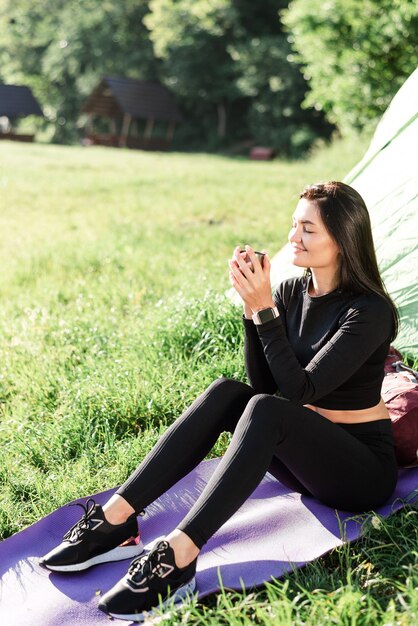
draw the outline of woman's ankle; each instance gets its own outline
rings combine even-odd
[[[200,552],[200,550],[194,543],[187,534],[182,531],[176,529],[166,537],[166,539],[174,551],[176,566],[180,569],[187,567],[190,563],[196,559]]]
[[[116,525],[123,524],[135,511],[129,503],[121,496],[117,494],[111,497],[109,501],[102,507],[105,519],[112,525]]]

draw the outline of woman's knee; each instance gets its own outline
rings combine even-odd
[[[249,399],[254,393],[253,389],[248,385],[234,379],[227,378],[222,376],[211,383],[211,385],[207,388],[206,392],[212,395],[214,393],[226,398],[231,396],[234,397],[238,397],[243,396]]]
[[[270,424],[276,427],[281,420],[282,412],[280,409],[280,399],[274,396],[267,394],[255,394],[249,401],[246,407],[245,414],[244,413],[246,419],[264,425]]]
[[[234,431],[238,421],[244,411],[247,404],[255,392],[251,387],[237,380],[221,377],[213,382],[203,394],[204,405],[212,407],[208,418],[221,425],[221,429],[232,433]]]
[[[264,415],[266,411],[270,412],[272,409],[277,411],[277,404],[278,398],[269,394],[255,394],[249,401],[247,406],[249,410],[252,413],[260,414]]]
[[[249,438],[253,446],[261,446],[265,449],[271,443],[276,445],[282,436],[282,422],[278,408],[277,398],[273,396],[265,394],[255,394],[248,402],[238,422],[236,432],[242,437]]]

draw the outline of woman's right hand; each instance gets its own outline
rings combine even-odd
[[[245,245],[245,251],[241,251],[238,246],[235,248],[233,258],[229,261],[230,271],[230,282],[248,308],[246,310],[247,314],[251,310],[252,314],[262,309],[273,307],[275,306],[272,298],[270,275],[271,265],[267,253],[263,252],[263,263],[261,264],[255,252],[250,245]]]

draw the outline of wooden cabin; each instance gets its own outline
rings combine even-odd
[[[30,115],[43,116],[42,111],[30,88],[26,86],[16,85],[0,84],[0,139],[5,139],[21,141],[33,141],[35,135],[31,134],[18,134],[13,129],[13,124],[19,119]]]
[[[88,121],[85,128],[85,143],[150,150],[165,150],[170,147],[174,134],[176,125],[184,120],[170,91],[158,81],[143,81],[126,78],[105,77],[91,94],[81,109],[82,112],[88,114]],[[108,132],[103,132],[103,126],[100,133],[93,128],[98,118],[105,119],[107,123]],[[154,132],[158,124],[158,133]]]

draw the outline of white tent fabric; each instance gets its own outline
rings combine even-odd
[[[344,181],[356,188],[363,197],[370,212],[379,266],[387,288],[400,310],[401,321],[400,332],[394,344],[401,352],[418,356],[418,150],[418,68],[404,84],[392,101],[377,128],[369,149],[362,161],[349,173]]]
[[[409,78],[395,96],[380,122],[366,154],[357,166],[346,176],[345,181],[352,186],[363,196],[370,213],[378,262],[386,287],[399,308],[401,320],[400,332],[394,344],[402,353],[418,357],[418,149],[418,68]],[[276,286],[282,279],[299,274],[299,270],[290,263],[287,245],[272,260],[272,283]]]

